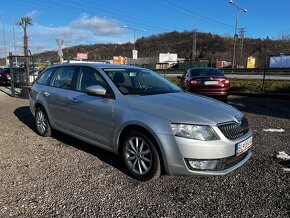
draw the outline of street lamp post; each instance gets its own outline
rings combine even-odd
[[[133,40],[134,46],[134,51],[136,48],[136,31],[145,32],[147,31],[143,29],[144,30],[140,29],[133,28],[126,26],[122,26],[125,28],[130,29],[134,31],[134,42]]]
[[[235,30],[234,39],[233,52],[232,65],[232,69],[235,65],[235,61],[236,51],[236,44],[238,35],[237,34],[238,24],[238,20],[239,12],[242,11],[246,13],[247,11],[247,9],[240,8],[240,7],[233,2],[233,0],[229,0],[229,3],[236,7],[237,9],[235,24]]]

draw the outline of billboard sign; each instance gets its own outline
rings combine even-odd
[[[136,50],[132,50],[132,55],[133,59],[138,59],[138,51]]]
[[[127,57],[117,56],[113,56],[113,64],[128,64],[128,60]]]
[[[280,56],[270,56],[270,59],[269,68],[290,68],[290,55],[285,55],[281,54]]]
[[[159,56],[159,63],[177,63],[177,54],[164,53],[160,53]]]
[[[77,60],[87,60],[88,58],[88,53],[77,53]]]
[[[255,65],[255,61],[256,59],[254,57],[250,56],[251,57],[248,57],[247,62],[247,66],[248,70],[250,68],[255,68],[256,66]]]

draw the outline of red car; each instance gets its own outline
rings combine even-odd
[[[183,87],[186,91],[199,94],[217,98],[225,102],[227,102],[228,95],[229,95],[230,84],[230,80],[226,77],[224,75],[222,71],[216,68],[204,67],[198,67],[194,68],[191,68],[187,70],[186,71],[182,77],[177,77],[183,80]]]
[[[10,85],[11,78],[10,75],[10,69],[8,68],[3,68],[5,69],[0,69],[0,85]]]

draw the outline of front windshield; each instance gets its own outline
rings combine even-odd
[[[182,90],[176,85],[170,82],[164,78],[160,75],[152,71],[147,69],[137,68],[122,68],[124,69],[116,68],[104,68],[103,70],[110,78],[116,86],[123,94],[128,95],[132,94],[145,95],[162,94],[176,92],[182,92]]]

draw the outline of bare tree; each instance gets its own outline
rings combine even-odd
[[[23,29],[24,37],[23,39],[24,43],[24,54],[25,58],[24,59],[25,71],[25,75],[24,77],[26,85],[28,85],[29,81],[29,67],[28,48],[28,38],[27,29],[28,25],[32,25],[32,18],[30,17],[21,17],[20,22],[19,20],[16,24],[17,26],[22,28]]]
[[[286,41],[286,43],[290,41],[290,33],[281,32],[278,37],[278,40],[280,40],[285,43]]]

